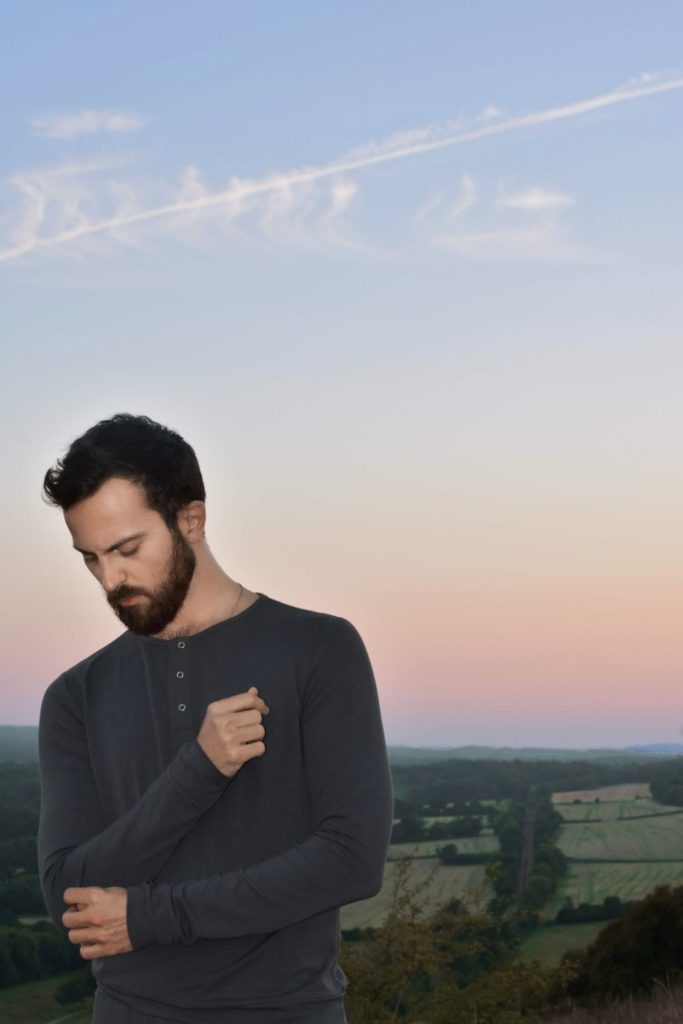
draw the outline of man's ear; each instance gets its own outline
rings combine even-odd
[[[206,511],[205,502],[196,500],[189,503],[180,510],[178,514],[178,527],[187,541],[191,543],[200,540],[204,535],[206,516]]]

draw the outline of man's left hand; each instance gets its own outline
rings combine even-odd
[[[127,889],[118,886],[104,888],[94,886],[80,888],[72,887],[65,890],[63,897],[66,903],[75,904],[62,915],[63,925],[69,929],[68,937],[71,942],[81,946],[80,953],[83,958],[89,960],[133,951],[127,927]]]

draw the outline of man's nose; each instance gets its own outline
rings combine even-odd
[[[113,564],[104,564],[102,570],[101,583],[107,594],[111,594],[121,583],[125,581],[126,576],[122,566]]]

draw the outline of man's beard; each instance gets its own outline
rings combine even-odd
[[[196,557],[191,546],[177,529],[172,531],[173,545],[169,570],[163,582],[152,592],[139,588],[128,587],[123,584],[107,596],[107,600],[119,618],[130,631],[146,636],[159,633],[175,618],[187,595],[196,565]],[[119,605],[121,598],[136,596],[143,595],[146,601],[128,605]]]

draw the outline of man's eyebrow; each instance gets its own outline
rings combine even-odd
[[[121,546],[129,542],[146,536],[145,532],[138,532],[121,539],[106,549],[105,553],[110,553],[112,552]],[[87,554],[93,554],[93,552],[87,551],[79,548],[74,544],[73,546],[75,550],[84,555]]]

